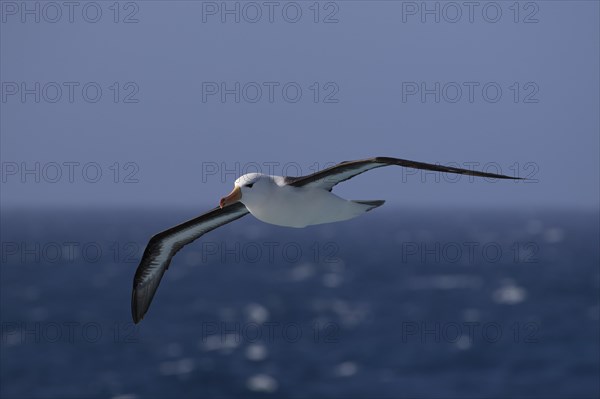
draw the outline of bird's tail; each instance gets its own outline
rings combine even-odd
[[[380,206],[384,204],[386,202],[383,200],[352,200],[351,202],[366,206],[365,212],[367,212]]]

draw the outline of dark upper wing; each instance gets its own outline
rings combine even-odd
[[[413,161],[395,158],[385,157],[375,157],[367,159],[352,161],[345,161],[331,167],[310,175],[295,177],[285,177],[285,183],[292,186],[301,187],[316,187],[326,189],[330,191],[335,185],[367,171],[375,168],[394,165],[412,168],[482,177],[505,179],[520,179],[520,178],[459,168]]]
[[[134,277],[131,308],[134,322],[138,323],[144,316],[148,309],[164,273],[168,268],[172,258],[183,246],[190,243],[209,231],[240,218],[249,212],[242,203],[238,202],[223,208],[218,207],[200,216],[157,234],[151,238],[147,245]]]

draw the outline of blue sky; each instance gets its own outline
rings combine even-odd
[[[221,2],[163,1],[121,3],[117,11],[112,2],[100,1],[87,6],[44,8],[44,2],[2,2],[0,32],[2,93],[0,121],[1,205],[138,205],[209,206],[230,190],[238,172],[307,173],[339,161],[383,155],[534,177],[533,183],[475,181],[408,172],[395,168],[374,171],[345,184],[338,192],[352,199],[386,199],[394,205],[528,206],[599,207],[599,6],[595,1],[509,2],[481,2],[471,10],[461,3],[423,2],[359,1],[315,2],[274,2],[271,10],[261,2],[227,2],[228,13]]]

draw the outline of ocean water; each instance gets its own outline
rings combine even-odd
[[[437,397],[442,398],[491,397],[588,398],[600,396],[599,296],[600,292],[599,217],[598,211],[439,210],[382,208],[349,222],[291,230],[263,224],[249,216],[206,235],[176,255],[144,320],[136,326],[131,323],[130,300],[133,275],[147,239],[154,233],[197,215],[193,210],[146,209],[2,211],[2,262],[0,272],[0,394],[1,398],[68,397],[140,398],[145,397]]]

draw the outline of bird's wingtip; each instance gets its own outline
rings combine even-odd
[[[134,324],[138,324],[143,318],[144,316],[143,312],[140,312],[140,311],[137,300],[137,289],[134,285],[134,288],[132,292],[131,311],[132,317]]]

